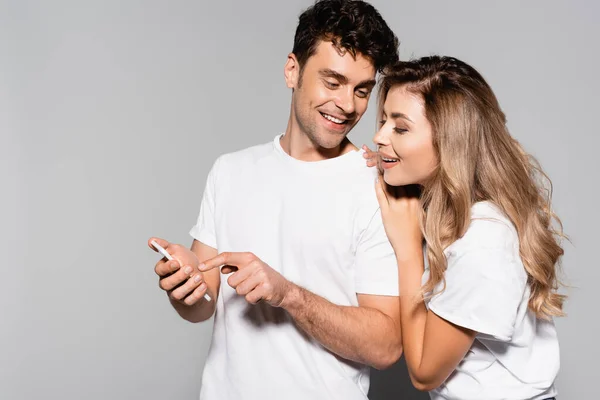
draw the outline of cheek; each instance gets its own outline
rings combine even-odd
[[[422,157],[423,164],[428,171],[435,167],[438,163],[438,156],[433,144],[431,135],[427,135],[427,137],[424,137],[420,144],[420,157]]]
[[[368,107],[369,103],[370,96],[366,98],[361,98],[357,96],[355,96],[354,104],[356,112],[365,113]]]
[[[396,134],[397,133],[391,133],[390,143],[392,148],[398,157],[404,160],[404,159],[411,158],[415,151],[415,141],[409,137]]]
[[[358,99],[355,104],[355,113],[357,114],[358,118],[362,117],[366,111],[368,107],[368,100],[362,99]]]
[[[318,86],[311,88],[310,95],[313,100],[317,103],[321,103],[325,101],[329,96],[330,98],[330,94],[329,90],[321,85],[318,85]]]
[[[298,95],[299,99],[302,104],[318,103],[324,96],[324,92],[322,88],[316,87],[308,82],[304,82],[300,89],[298,89]]]
[[[392,147],[398,156],[406,162],[421,166],[436,164],[436,157],[432,142],[426,138],[419,137],[415,134],[409,134],[407,135],[396,135],[392,140]]]
[[[431,171],[436,168],[439,163],[439,158],[437,154],[437,153],[433,147],[433,145],[430,145],[425,155],[425,159],[427,160],[427,166],[430,171]]]
[[[415,156],[419,158],[421,165],[427,166],[433,163],[435,158],[435,152],[432,144],[428,141],[422,141],[415,144],[414,151]]]

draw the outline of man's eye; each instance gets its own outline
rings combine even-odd
[[[358,97],[363,98],[364,98],[368,97],[369,93],[369,92],[364,90],[361,90],[357,91],[357,93]]]
[[[335,82],[325,81],[324,81],[327,87],[331,89],[335,89],[339,87],[339,84]]]

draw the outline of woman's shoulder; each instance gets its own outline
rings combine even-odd
[[[518,251],[519,243],[518,234],[513,224],[498,206],[488,201],[483,201],[474,204],[471,209],[471,220],[465,235],[451,245],[448,250],[455,250],[480,249]]]

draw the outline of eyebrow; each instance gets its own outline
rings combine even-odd
[[[394,119],[398,119],[399,118],[404,119],[412,123],[414,123],[407,115],[399,112],[392,112],[390,118]],[[383,113],[384,115],[388,115],[384,112]]]
[[[349,80],[347,77],[333,70],[329,69],[319,69],[319,75],[336,79],[342,84],[348,84]],[[355,87],[360,88],[370,88],[374,87],[376,83],[376,79],[370,79],[361,82]]]

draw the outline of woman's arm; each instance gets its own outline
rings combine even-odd
[[[416,244],[411,252],[405,245],[403,257],[398,260],[401,300],[400,305],[402,340],[406,362],[412,383],[418,390],[429,391],[440,386],[456,368],[471,347],[475,338],[476,332],[450,323],[426,308],[421,293],[421,278],[424,271],[422,250],[420,244]]]

